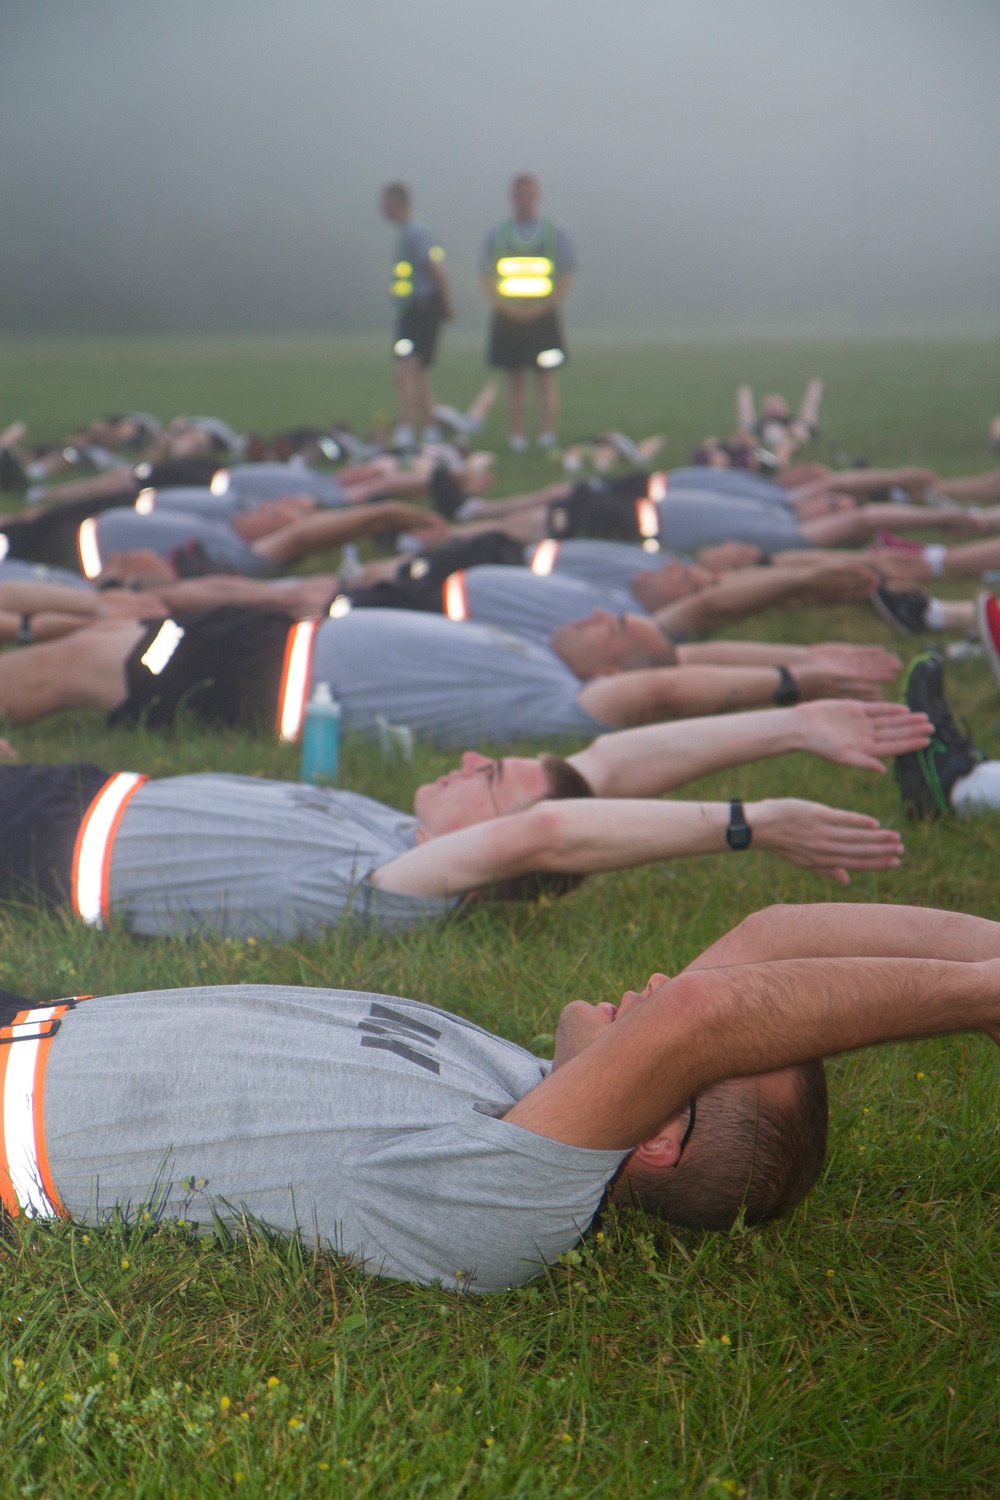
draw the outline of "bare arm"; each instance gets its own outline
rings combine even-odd
[[[820,701],[791,708],[762,710],[725,718],[711,717],[627,729],[598,737],[584,750],[568,757],[599,797],[652,797],[719,770],[797,750],[815,753],[835,763],[881,772],[885,770],[880,758],[922,748],[928,741],[930,724],[924,715],[911,713],[901,704]]]
[[[449,533],[446,523],[432,511],[401,501],[388,500],[334,510],[318,511],[305,515],[254,542],[253,551],[280,564],[295,561],[314,551],[339,546],[352,540],[390,530],[409,530],[445,536]]]
[[[692,962],[690,970],[778,960],[853,956],[931,958],[975,962],[1000,958],[1000,923],[964,914],[920,907],[879,904],[820,904],[769,907],[750,915]]]
[[[809,646],[721,640],[677,645],[678,661],[683,665],[700,665],[704,664],[757,666],[800,665],[826,660],[841,663],[846,674],[853,676],[868,676],[874,681],[888,681],[901,670],[902,664],[898,657],[878,646],[862,647],[833,642],[815,646]]]
[[[524,811],[429,840],[378,868],[371,878],[378,887],[412,895],[451,896],[532,872],[588,874],[678,857],[728,852],[725,835],[730,815],[729,803],[583,799],[539,803]],[[797,866],[815,869],[847,883],[847,869],[883,869],[897,866],[903,847],[896,831],[882,830],[874,818],[797,799],[770,799],[745,805],[745,815],[753,833],[753,849],[774,851]]]
[[[0,581],[0,609],[18,614],[48,611],[86,616],[95,616],[101,613],[102,595],[94,590],[40,580]]]
[[[573,1145],[602,1149],[629,1149],[648,1139],[692,1094],[721,1079],[765,1072],[824,1056],[894,1040],[939,1035],[966,1029],[995,1029],[1000,1021],[1000,962],[961,963],[921,958],[809,958],[687,973],[653,991],[649,998],[619,1010],[617,1019],[598,1038],[521,1099],[505,1118],[535,1133]]]

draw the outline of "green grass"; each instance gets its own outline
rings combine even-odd
[[[994,1050],[978,1037],[851,1057],[832,1064],[832,1138],[828,1169],[812,1198],[783,1224],[729,1237],[680,1233],[622,1214],[549,1276],[504,1297],[461,1300],[446,1292],[370,1282],[301,1244],[191,1240],[184,1228],[20,1226],[0,1240],[0,1494],[528,1496],[992,1496],[999,1488],[1000,1325],[995,1250],[1000,1183]],[[281,947],[216,940],[145,941],[21,909],[0,916],[0,984],[34,996],[237,981],[351,985],[427,998],[543,1051],[567,998],[616,996],[657,968],[673,971],[748,911],[772,901],[841,900],[840,889],[760,855],[697,861],[593,879],[566,900],[534,907],[482,907],[460,920],[392,939],[341,934]],[[796,395],[811,372],[829,378],[824,428],[849,451],[965,472],[986,466],[985,426],[1000,386],[1000,345],[988,343],[580,347],[564,383],[567,434],[614,423],[637,435],[663,427],[673,464],[706,432],[725,429],[737,377]],[[0,352],[0,415],[26,415],[38,436],[56,436],[98,409],[207,410],[256,428],[336,415],[364,427],[389,396],[382,344],[319,341],[8,344]],[[89,715],[72,715],[15,734],[23,759],[79,758],[161,774],[204,767],[294,777],[295,752],[236,735],[113,733]],[[907,858],[902,871],[857,879],[849,896],[969,909],[999,919],[998,822],[906,828]],[[700,783],[698,795],[803,795],[862,809],[902,827],[892,782],[795,758]],[[744,633],[779,639],[847,638],[896,644],[875,617],[851,610],[765,617]],[[344,784],[406,806],[416,783],[449,763],[425,748],[412,769],[388,772],[362,743],[346,745]],[[992,680],[980,665],[950,669],[952,692],[985,747],[1000,753],[1000,713]],[[442,394],[464,400],[481,373],[476,352],[448,350],[440,378]],[[553,472],[534,456],[503,460],[500,492]]]

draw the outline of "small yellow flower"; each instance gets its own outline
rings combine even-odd
[[[605,1240],[605,1235],[603,1231],[598,1231],[595,1236],[596,1241],[600,1243]]]
[[[320,1470],[325,1471],[329,1469],[329,1465],[326,1461],[321,1461],[318,1466]]]
[[[231,1407],[231,1398],[227,1395],[223,1395],[220,1399],[219,1405],[222,1412],[227,1413]]]
[[[462,1394],[464,1388],[460,1385],[456,1385],[454,1388],[454,1394]]]
[[[90,1239],[89,1235],[83,1234],[81,1237],[83,1244],[88,1244]]]
[[[827,1269],[826,1273],[826,1277],[830,1279],[834,1279],[836,1272],[832,1269]]]
[[[571,1434],[566,1432],[558,1434],[558,1441],[565,1443],[573,1443],[573,1438]]]
[[[867,1116],[870,1112],[869,1108],[865,1107],[863,1109],[863,1114]]]
[[[270,1376],[267,1381],[267,1387],[272,1390],[280,1384],[279,1378],[275,1376]]]
[[[144,1211],[142,1217],[143,1222],[149,1222],[151,1216],[148,1211]]]
[[[250,1418],[250,1412],[244,1411],[240,1413],[240,1420],[245,1422],[249,1422]]]
[[[918,1071],[916,1075],[917,1082],[921,1082],[925,1080],[925,1075],[923,1071]]]
[[[15,1369],[20,1369],[24,1367],[25,1361],[19,1357],[15,1357],[12,1362]]]
[[[302,1425],[300,1419],[296,1417],[292,1417],[288,1419],[288,1427],[291,1429],[295,1429]]]
[[[64,1392],[63,1397],[64,1401],[72,1402],[74,1399],[74,1394],[71,1392]]]
[[[249,936],[246,940],[248,945],[252,946],[257,944],[257,939],[253,936]]]
[[[109,1365],[113,1368],[117,1368],[119,1361],[119,1354],[114,1350],[109,1350],[107,1354],[107,1360]]]
[[[857,1147],[859,1153],[865,1153],[866,1149],[866,1146],[862,1144]]]
[[[725,1346],[731,1346],[731,1341],[729,1334],[723,1334],[720,1339],[720,1343]]]
[[[491,1437],[486,1437],[484,1440],[484,1447],[489,1448],[493,1446],[495,1440]]]
[[[234,1472],[234,1482],[239,1483],[244,1479],[244,1475],[242,1471],[238,1470]]]
[[[121,1268],[126,1270],[130,1268],[130,1261],[126,1258],[121,1258]]]

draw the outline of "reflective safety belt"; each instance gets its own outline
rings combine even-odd
[[[9,1025],[0,1028],[0,1199],[9,1215],[42,1218],[68,1217],[53,1182],[47,1154],[44,1126],[44,1081],[49,1049],[64,1014],[75,1005],[75,999],[18,1011]]]
[[[460,570],[448,576],[444,581],[442,590],[444,614],[452,621],[461,622],[469,620],[469,610],[465,570]]]
[[[658,471],[650,474],[646,494],[648,499],[655,502],[663,501],[666,497],[668,486],[668,476],[666,472]]]
[[[390,284],[390,292],[392,297],[397,300],[410,298],[414,290],[412,278],[413,274],[413,268],[411,262],[401,260],[396,262],[393,268],[393,278]]]
[[[552,573],[559,554],[560,542],[550,538],[542,541],[536,546],[530,566],[533,573],[538,576],[547,576]]]
[[[554,261],[545,256],[503,256],[498,259],[496,265],[497,291],[501,296],[509,298],[545,298],[553,292]]]
[[[315,617],[297,622],[290,630],[287,639],[278,697],[276,726],[281,743],[292,743],[299,738],[303,721],[311,674],[312,659],[315,637],[322,618]]]
[[[88,924],[100,929],[105,926],[109,913],[109,878],[114,841],[127,805],[138,790],[150,778],[136,773],[119,773],[109,778],[91,802],[80,825],[75,842],[71,875],[71,898],[74,913]]]
[[[77,548],[82,573],[88,580],[98,577],[102,570],[102,564],[97,537],[97,517],[88,517],[80,524],[77,534]]]
[[[637,528],[642,539],[643,550],[657,553],[660,549],[660,520],[657,502],[665,498],[667,490],[667,475],[661,472],[650,474],[646,495],[637,499],[635,503]]]

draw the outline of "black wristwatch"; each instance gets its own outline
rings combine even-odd
[[[780,707],[793,706],[799,703],[801,696],[799,687],[789,670],[782,665],[776,668],[779,674],[779,685],[773,696],[774,705]]]
[[[742,800],[738,798],[733,798],[730,803],[730,819],[725,834],[726,844],[733,850],[740,851],[748,849],[752,842],[752,831],[746,821]]]

